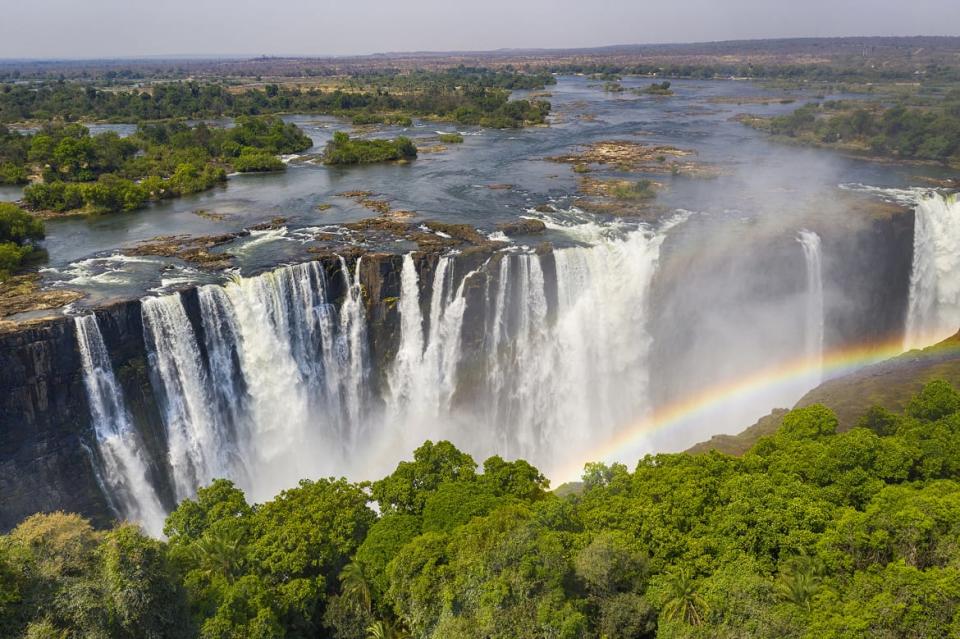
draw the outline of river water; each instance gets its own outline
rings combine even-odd
[[[312,163],[291,163],[284,174],[232,175],[226,187],[160,203],[142,212],[49,222],[46,244],[52,269],[61,269],[78,260],[105,255],[153,237],[182,234],[207,235],[237,230],[279,216],[287,218],[289,228],[329,225],[370,217],[373,213],[338,193],[364,189],[390,200],[392,208],[417,212],[419,218],[468,223],[487,230],[525,213],[528,208],[548,202],[565,209],[576,194],[577,177],[568,166],[545,160],[593,142],[621,139],[697,150],[699,161],[719,165],[731,174],[718,180],[670,179],[658,202],[666,208],[681,208],[718,216],[735,209],[738,215],[786,215],[800,209],[805,196],[828,197],[842,183],[860,183],[884,187],[904,187],[915,183],[917,168],[843,159],[833,152],[789,147],[766,141],[763,135],[731,119],[738,113],[762,114],[787,113],[803,102],[802,93],[791,92],[783,97],[800,97],[797,103],[745,104],[717,103],[722,99],[781,95],[748,82],[726,81],[675,81],[676,96],[666,99],[604,92],[600,83],[576,77],[562,79],[549,90],[554,110],[551,126],[505,131],[460,127],[466,141],[439,153],[425,153],[411,165],[380,165],[356,167],[326,167]],[[319,152],[335,131],[352,129],[335,118],[291,115],[284,118],[300,125],[316,144],[310,152]],[[407,134],[426,147],[436,143],[436,132],[458,130],[447,123],[416,121],[412,128],[385,127],[365,134],[379,137]],[[130,273],[136,287],[146,290],[161,283],[135,268]],[[624,80],[625,87],[647,85],[648,78]],[[225,217],[220,221],[196,215],[198,209]],[[15,199],[17,190],[4,188],[0,198]],[[128,125],[113,125],[113,129],[128,134]],[[122,277],[110,278],[110,286],[119,287]],[[510,189],[488,187],[510,183]],[[276,245],[265,259],[276,253]]]

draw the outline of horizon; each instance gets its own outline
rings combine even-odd
[[[960,35],[917,34],[893,35],[884,34],[862,35],[801,36],[720,39],[712,40],[626,42],[588,46],[523,47],[503,47],[488,49],[418,49],[335,54],[329,53],[247,52],[219,53],[214,52],[202,53],[177,52],[135,55],[122,54],[95,56],[74,56],[46,57],[40,56],[20,57],[0,56],[0,63],[23,62],[126,62],[188,60],[198,61],[219,60],[289,59],[318,60],[405,56],[486,55],[505,53],[523,53],[602,52],[607,50],[658,47],[797,41],[829,41],[939,39],[960,41]]]
[[[683,0],[668,6],[635,0],[609,0],[600,7],[586,6],[572,0],[534,0],[518,5],[507,0],[492,0],[482,5],[421,0],[385,5],[375,0],[358,0],[349,4],[295,0],[270,8],[248,2],[171,0],[163,5],[121,0],[97,0],[81,5],[65,0],[40,0],[34,3],[17,3],[4,9],[5,20],[0,25],[0,59],[95,59],[194,56],[220,57],[274,55],[297,57],[347,57],[389,52],[422,52],[573,49],[607,47],[612,42],[641,42],[661,44],[828,37],[867,37],[878,32],[893,37],[922,33],[937,36],[956,36],[960,9],[952,0],[917,0],[909,6],[892,0],[852,0],[840,4],[827,0],[811,0],[803,6],[781,0]]]

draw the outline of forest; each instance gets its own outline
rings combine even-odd
[[[896,103],[887,105],[855,101],[828,101],[804,105],[790,114],[750,123],[773,134],[822,145],[844,145],[906,159],[930,160],[947,163],[960,161],[960,89],[953,89],[934,100],[902,99]]]
[[[306,480],[263,504],[251,504],[231,482],[219,479],[182,504],[166,519],[165,540],[150,539],[129,523],[98,531],[77,514],[35,514],[0,539],[0,637],[335,637],[341,639],[420,637],[452,638],[839,637],[956,637],[960,628],[960,394],[945,381],[926,384],[900,415],[873,407],[853,429],[839,433],[836,415],[820,404],[792,410],[780,428],[739,458],[722,454],[662,454],[641,458],[632,471],[623,464],[587,463],[581,483],[551,492],[543,474],[525,461],[491,457],[480,464],[448,442],[427,442],[380,481],[355,483],[335,478]]]
[[[136,122],[180,118],[209,118],[286,113],[324,114],[382,121],[386,118],[433,117],[467,124],[498,128],[515,128],[544,122],[551,106],[546,100],[508,100],[513,89],[540,88],[556,80],[549,74],[530,75],[513,72],[456,68],[443,71],[363,76],[345,81],[335,88],[306,88],[268,84],[262,88],[232,87],[215,81],[157,83],[145,88],[117,90],[76,82],[7,83],[0,86],[0,123],[61,118],[66,121],[85,120]]]
[[[307,150],[314,143],[296,127],[273,116],[238,117],[230,129],[211,127],[203,123],[192,126],[177,122],[141,124],[133,136],[124,139],[112,131],[91,135],[85,126],[78,124],[47,124],[34,134],[19,134],[0,127],[0,168],[5,167],[0,173],[12,175],[14,183],[24,183],[24,177],[37,174],[41,179],[24,188],[24,205],[37,210],[61,212],[80,210],[93,213],[137,210],[150,202],[205,190],[225,181],[228,169],[242,172],[282,170],[286,168],[277,155]]]

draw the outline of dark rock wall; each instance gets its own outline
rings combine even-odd
[[[717,379],[736,379],[748,371],[769,366],[769,354],[756,344],[767,345],[769,352],[788,352],[802,343],[790,344],[803,334],[806,267],[796,228],[764,230],[748,229],[750,241],[711,235],[712,229],[693,226],[667,238],[651,294],[650,329],[653,338],[651,386],[654,402],[664,404],[717,383]],[[821,236],[825,326],[824,345],[825,351],[899,338],[905,325],[912,265],[914,216],[910,211],[884,218],[867,220],[838,229],[809,226]]]
[[[109,512],[94,477],[89,452],[90,433],[89,414],[72,320],[66,318],[0,336],[0,529],[6,530],[14,526],[27,515],[61,509],[71,509],[96,518],[102,524]]]

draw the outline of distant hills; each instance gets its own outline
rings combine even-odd
[[[136,75],[153,76],[160,74],[202,75],[330,75],[368,70],[435,68],[461,64],[482,66],[517,65],[543,68],[585,63],[618,65],[643,64],[760,64],[769,65],[822,64],[910,69],[934,65],[957,66],[960,59],[960,37],[935,36],[875,37],[800,38],[745,40],[689,43],[635,44],[563,49],[502,49],[493,51],[393,52],[351,56],[206,56],[178,55],[131,58],[54,60],[0,60],[0,76],[14,68],[24,77],[62,75],[68,78],[86,78],[101,72],[126,70]]]

